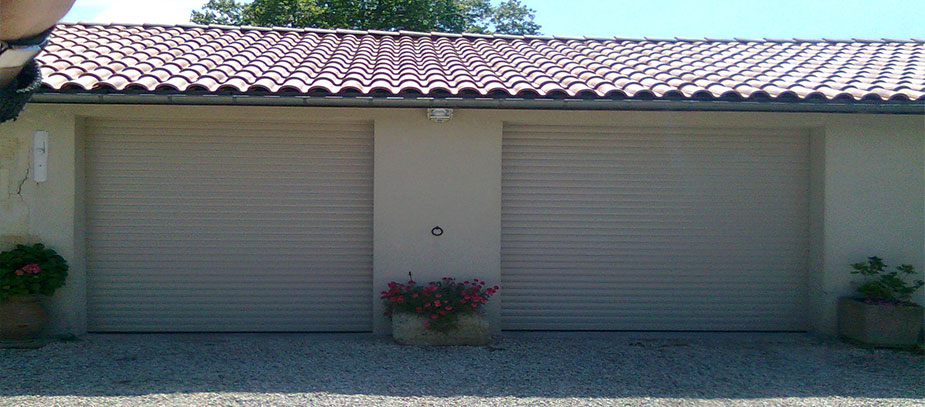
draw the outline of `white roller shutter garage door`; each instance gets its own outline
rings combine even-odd
[[[809,142],[807,133],[782,131],[692,131],[625,129],[598,127],[506,125],[503,138],[502,233],[503,329],[519,330],[804,330],[807,295],[809,167]]]
[[[372,298],[372,188],[373,142],[371,123],[302,123],[234,121],[181,121],[89,120],[86,125],[88,278],[88,330],[97,332],[232,331],[367,331],[371,329]]]

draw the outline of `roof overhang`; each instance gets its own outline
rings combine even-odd
[[[589,110],[707,111],[807,112],[822,113],[872,113],[895,114],[925,114],[925,101],[894,103],[863,102],[843,103],[829,101],[823,102],[732,101],[700,100],[582,99],[526,98],[502,98],[369,96],[293,96],[238,94],[232,95],[207,95],[136,93],[127,94],[113,93],[74,93],[40,92],[34,95],[32,101],[38,103],[91,104],[184,105],[271,106],[361,107],[435,107],[497,109]]]

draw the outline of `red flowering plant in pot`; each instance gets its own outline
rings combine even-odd
[[[487,322],[481,317],[482,311],[489,298],[499,290],[498,286],[488,287],[486,282],[476,279],[460,282],[455,279],[447,277],[424,285],[417,284],[413,279],[405,283],[392,282],[388,284],[388,290],[381,293],[386,309],[386,315],[392,318],[393,326],[393,336],[399,343],[424,344],[482,344],[488,341],[488,331]]]
[[[65,260],[53,250],[39,243],[31,245],[18,245],[12,250],[0,252],[0,339],[13,341],[33,339],[44,327],[47,322],[47,315],[39,302],[40,296],[50,296],[64,284],[67,274],[68,266]]]

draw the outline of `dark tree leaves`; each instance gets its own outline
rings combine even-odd
[[[256,0],[247,3],[234,0],[210,0],[200,10],[191,12],[191,21],[202,24],[335,28],[393,30],[498,33],[511,34],[538,34],[541,27],[534,22],[534,11],[521,4],[520,0],[505,0],[496,7],[491,5],[490,0]]]
[[[508,0],[501,3],[498,7],[493,9],[490,19],[491,23],[496,31],[500,33],[521,35],[530,34],[535,34],[539,32],[540,26],[534,22],[534,11],[522,5],[519,0]]]
[[[191,21],[204,24],[243,25],[243,16],[244,6],[234,0],[210,0],[205,4],[201,10],[192,12],[191,17]]]

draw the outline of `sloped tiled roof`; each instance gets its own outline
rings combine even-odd
[[[900,103],[925,101],[925,43],[921,40],[758,40],[579,38],[461,34],[180,25],[119,25],[78,23],[58,25],[40,57],[46,92],[237,94],[411,96],[624,99],[798,101],[886,101]]]

